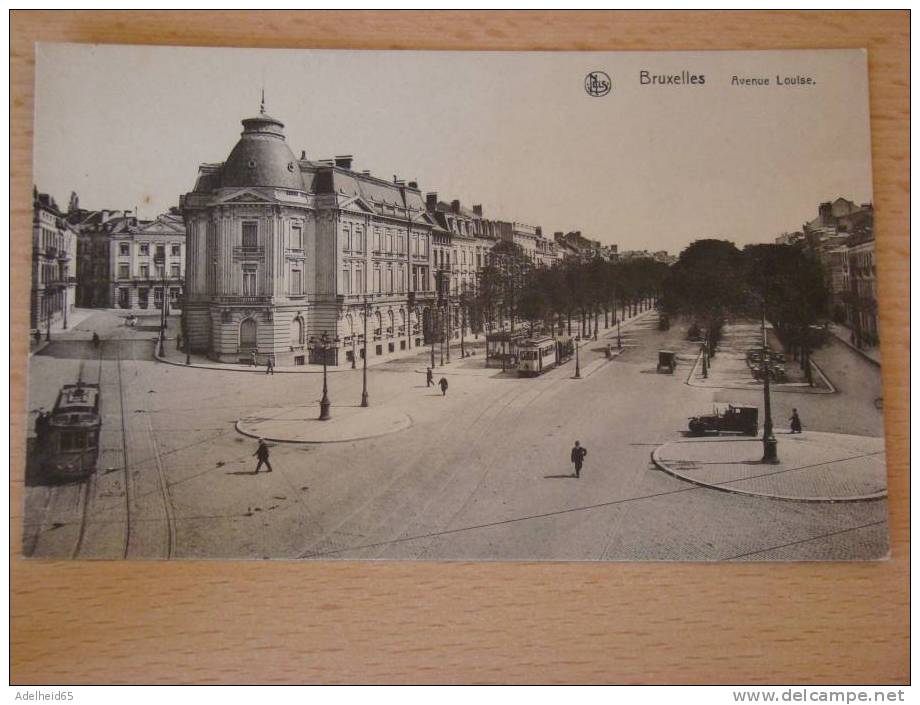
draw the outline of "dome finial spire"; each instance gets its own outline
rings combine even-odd
[[[265,97],[264,86],[263,84],[261,91],[261,93],[260,114],[264,115],[265,113]]]

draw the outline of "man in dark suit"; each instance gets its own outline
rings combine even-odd
[[[574,446],[571,451],[571,461],[575,467],[575,477],[579,479],[582,466],[587,453],[586,449],[580,445],[580,442],[576,440]]]
[[[258,458],[258,463],[253,474],[258,474],[259,471],[263,464],[267,466],[267,472],[272,472],[272,467],[269,461],[269,449],[264,440],[265,439],[259,439],[259,444],[257,450],[253,455]]]

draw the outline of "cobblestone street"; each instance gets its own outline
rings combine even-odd
[[[481,356],[459,360],[459,348],[452,350],[453,363],[434,372],[451,380],[447,395],[425,385],[424,353],[368,367],[369,410],[360,409],[362,370],[341,369],[328,376],[332,416],[328,434],[344,433],[332,443],[272,443],[272,472],[254,475],[257,426],[274,414],[298,435],[317,421],[323,374],[265,374],[264,368],[247,371],[207,370],[154,361],[156,316],[142,317],[137,328],[126,328],[120,312],[98,311],[33,355],[30,372],[30,436],[36,409],[51,406],[60,384],[98,376],[103,392],[103,450],[98,472],[87,483],[55,486],[39,483],[31,467],[26,480],[24,552],[37,557],[162,558],[377,558],[394,559],[597,560],[847,559],[883,557],[887,551],[886,500],[816,505],[734,494],[699,486],[662,472],[649,459],[654,448],[681,438],[689,416],[710,410],[716,400],[760,404],[761,390],[708,389],[687,384],[699,347],[687,341],[684,324],[659,332],[653,310],[621,326],[622,354],[606,359],[606,342],[616,345],[616,327],[580,348],[581,380],[573,379],[574,361],[531,380],[484,368]],[[878,369],[839,342],[814,355],[836,387],[838,394],[777,394],[773,409],[778,425],[796,405],[808,430],[882,437]],[[361,414],[385,424],[406,418],[383,435],[350,441]],[[589,450],[580,479],[574,479],[568,452],[577,439]],[[674,375],[655,372],[658,349],[676,350],[678,365]],[[94,330],[104,339],[99,353],[89,343]]]

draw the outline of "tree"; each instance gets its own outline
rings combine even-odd
[[[810,358],[812,350],[823,345],[823,336],[815,329],[818,324],[827,321],[829,294],[824,270],[817,258],[803,250],[789,245],[760,244],[747,246],[743,252],[745,277],[753,308],[760,307],[763,314],[771,323],[780,341],[787,350],[792,350],[794,357],[798,357],[807,376],[811,381]]]
[[[725,240],[703,239],[690,244],[681,254],[678,260],[671,268],[663,287],[663,307],[666,312],[686,315],[705,326],[708,339],[717,336],[723,322],[729,316],[750,311],[749,297],[744,284],[744,257],[733,243]]]

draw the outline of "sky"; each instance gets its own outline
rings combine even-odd
[[[706,237],[728,238],[740,245],[769,241],[815,217],[819,203],[842,196],[860,203],[872,201],[867,59],[863,50],[768,52],[390,52],[143,47],[38,43],[36,50],[34,184],[65,208],[74,190],[83,208],[137,209],[141,218],[151,218],[173,206],[194,186],[199,163],[225,161],[241,132],[240,120],[257,114],[263,85],[268,113],[282,121],[291,151],[315,159],[354,154],[353,168],[387,179],[417,180],[423,192],[437,191],[441,200],[483,205],[485,217],[542,225],[544,234],[579,229],[584,236],[627,249],[680,251],[693,240]],[[651,75],[705,76],[703,84],[642,85],[641,71]],[[593,97],[584,90],[587,73],[605,71],[613,85],[608,95]],[[811,77],[812,85],[776,85],[776,77]],[[732,76],[768,79],[769,85],[733,85]]]

